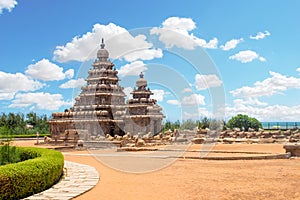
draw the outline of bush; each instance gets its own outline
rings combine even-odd
[[[16,163],[21,161],[20,157],[20,153],[16,147],[14,146],[9,146],[9,144],[4,144],[6,145],[0,146],[0,166],[3,165],[12,163]]]
[[[248,131],[249,128],[255,129],[256,131],[260,128],[262,128],[262,124],[256,118],[252,118],[246,115],[238,114],[238,115],[233,117],[228,121],[227,126],[230,128],[240,128],[242,130]]]
[[[39,148],[17,147],[18,151],[20,151],[20,158],[25,161],[13,164],[9,164],[0,166],[0,199],[18,199],[26,197],[45,190],[49,188],[54,184],[59,181],[63,171],[64,159],[61,153],[53,150]]]

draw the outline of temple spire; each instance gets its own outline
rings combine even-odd
[[[139,78],[143,78],[144,76],[142,71],[139,76],[141,77]]]
[[[102,42],[100,46],[101,46],[101,49],[104,49],[105,45],[104,42],[104,38],[102,38]]]

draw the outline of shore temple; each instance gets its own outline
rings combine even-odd
[[[80,94],[76,97],[73,107],[62,112],[56,112],[52,114],[52,119],[49,121],[51,137],[56,138],[65,133],[71,130],[75,130],[79,133],[84,131],[89,136],[104,136],[108,134],[112,136],[117,135],[123,135],[128,132],[133,133],[146,133],[150,132],[155,134],[161,131],[162,127],[162,120],[164,116],[162,113],[162,108],[158,105],[156,100],[151,98],[152,92],[147,86],[147,82],[142,72],[136,82],[136,86],[131,93],[133,97],[125,102],[125,96],[124,89],[119,83],[118,72],[115,68],[113,63],[109,59],[109,52],[105,49],[105,45],[102,38],[101,48],[97,51],[97,58],[92,65],[93,68],[88,71],[88,76],[86,80],[86,85],[82,86]]]

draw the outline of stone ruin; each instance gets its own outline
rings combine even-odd
[[[141,72],[140,77],[136,82],[136,87],[132,92],[133,98],[128,100],[125,104],[125,96],[124,89],[119,83],[118,72],[109,58],[109,52],[103,47],[106,47],[102,38],[101,48],[97,51],[97,58],[92,65],[93,68],[88,71],[88,76],[86,80],[87,84],[81,88],[81,93],[76,97],[73,107],[62,112],[56,112],[52,114],[52,119],[48,121],[50,125],[51,141],[62,141],[66,144],[76,143],[78,139],[86,141],[96,141],[96,138],[104,138],[108,135],[112,137],[125,135],[127,132],[136,133],[140,132],[145,134],[149,132],[153,134],[159,133],[162,128],[162,120],[164,117],[162,110],[155,99],[151,99],[152,92],[147,86],[147,82]]]
[[[231,144],[232,143],[282,143],[291,142],[295,143],[300,141],[300,132],[298,129],[294,130],[287,130],[283,131],[279,130],[271,131],[260,129],[256,131],[250,127],[248,131],[241,131],[237,129],[220,131],[218,132],[213,130],[205,129],[198,130],[192,142],[197,143],[209,142],[211,141]]]
[[[109,54],[102,39],[101,47],[97,53],[97,58],[92,65],[93,68],[88,71],[87,84],[83,86],[80,94],[76,97],[74,106],[62,112],[56,112],[52,114],[52,119],[49,121],[50,127],[51,138],[46,138],[44,142],[51,143],[69,145],[74,145],[97,146],[103,147],[112,144],[124,147],[134,147],[170,144],[171,143],[188,143],[190,142],[198,144],[214,142],[227,143],[273,143],[300,142],[300,130],[274,131],[267,131],[263,130],[255,131],[250,128],[247,132],[236,130],[215,131],[207,129],[183,130],[169,130],[163,133],[161,132],[163,115],[162,110],[155,99],[151,99],[152,92],[147,86],[147,82],[142,73],[136,83],[136,87],[131,93],[133,97],[125,102],[125,97],[124,88],[119,83],[118,73],[113,64],[109,59]]]

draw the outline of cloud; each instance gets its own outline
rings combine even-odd
[[[211,39],[208,43],[207,43],[202,46],[204,48],[212,49],[216,49],[218,45],[218,39],[216,38]]]
[[[11,74],[12,73],[7,73],[0,71],[0,100],[8,100],[12,99],[17,92],[23,92],[34,91],[42,88],[45,85],[37,81],[33,80],[21,73]]]
[[[175,99],[167,100],[167,103],[173,105],[182,106],[180,105],[185,106],[194,106],[205,105],[205,97],[199,94],[192,94],[188,96],[184,96],[181,101]]]
[[[0,100],[8,100],[13,99],[13,98],[15,94],[16,93],[4,93],[0,92]]]
[[[182,99],[181,104],[184,106],[192,106],[201,105],[205,105],[205,97],[199,94],[193,94],[189,96],[184,96]]]
[[[121,67],[118,71],[119,75],[124,77],[127,76],[134,76],[138,75],[142,72],[145,72],[147,69],[146,65],[141,61],[134,61],[134,62],[127,64]]]
[[[263,57],[259,57],[258,59],[262,62],[266,62],[266,59]]]
[[[189,32],[193,30],[197,27],[196,26],[195,22],[190,18],[189,18],[170,17],[163,22],[161,27],[155,27],[150,30],[150,34],[153,35],[159,35],[159,40],[165,44],[166,48],[171,48],[175,46],[186,49],[191,50],[193,50],[195,47],[200,46],[204,48],[210,48],[214,49],[217,48],[218,40],[217,38],[214,38],[208,42],[207,42],[203,39],[197,37],[192,33]]]
[[[257,36],[254,36],[250,35],[250,39],[254,39],[257,40],[265,38],[266,36],[270,36],[271,35],[269,31],[264,31],[266,32],[259,32],[255,35]]]
[[[72,41],[62,46],[57,46],[54,52],[54,60],[61,62],[78,61],[82,62],[90,60],[95,59],[96,55],[96,50],[100,48],[99,46],[101,38],[105,38],[105,46],[110,54],[110,58],[115,59],[119,59],[124,58],[128,61],[131,62],[139,59],[144,60],[149,60],[155,58],[159,58],[163,56],[161,49],[152,49],[153,44],[146,41],[146,36],[141,34],[136,36],[132,36],[125,28],[118,26],[113,23],[109,23],[108,25],[96,24],[93,27],[92,31],[86,33],[81,36],[77,36],[72,39]]]
[[[131,53],[127,53],[129,54],[124,55],[125,60],[129,62],[131,62],[139,59],[144,60],[151,60],[155,58],[160,58],[164,55],[163,54],[161,49],[150,49],[152,50],[147,49],[145,50],[140,50],[134,51]]]
[[[222,82],[217,75],[213,74],[204,75],[196,74],[195,77],[195,86],[197,90],[203,90],[214,87],[218,87],[222,85]]]
[[[259,56],[256,52],[249,50],[244,50],[246,51],[241,51],[238,53],[229,57],[229,59],[240,61],[240,62],[245,63],[251,62],[256,59],[258,59],[263,62],[267,60],[263,57]]]
[[[125,89],[123,90],[127,97],[127,99],[131,99],[132,98],[132,94],[130,94],[133,90],[133,88],[131,87],[125,87],[127,88],[123,88]]]
[[[234,102],[236,104],[250,105],[255,106],[267,106],[268,104],[269,103],[259,101],[257,98],[248,98],[246,99],[235,99]]]
[[[264,102],[265,106],[258,106],[255,104],[249,103],[249,101],[245,101],[240,99],[235,99],[233,105],[231,106],[227,106],[226,109],[226,118],[230,119],[229,118],[238,114],[245,114],[249,116],[254,117],[261,121],[297,121],[300,117],[300,105],[291,106],[281,105],[275,104],[277,105],[267,105]]]
[[[5,9],[9,11],[10,13],[14,7],[18,4],[16,0],[0,0],[0,14],[2,14]]]
[[[165,93],[166,94],[164,90],[158,89],[154,89],[152,90],[153,94],[152,98],[158,101],[159,102],[163,101],[164,97]]]
[[[174,29],[190,31],[196,28],[196,25],[194,21],[190,18],[183,18],[175,17],[171,17],[167,19],[162,23],[162,24],[164,28]]]
[[[297,68],[296,71],[300,73],[300,68]]]
[[[11,105],[9,105],[9,108],[20,108],[31,107],[31,109],[48,110],[57,110],[62,106],[71,106],[73,102],[65,102],[61,94],[53,94],[41,92],[37,93],[31,93],[17,94]]]
[[[183,119],[186,120],[190,119],[194,120],[198,120],[204,117],[209,117],[209,119],[212,115],[212,113],[207,110],[207,109],[203,107],[199,107],[197,111],[192,113],[184,111],[183,115]]]
[[[243,41],[243,38],[239,38],[241,39],[233,39],[229,41],[226,42],[225,45],[221,45],[220,48],[225,51],[226,51],[236,48],[236,47],[239,43]]]
[[[184,93],[189,93],[193,91],[191,88],[185,88],[181,91]]]
[[[30,64],[25,72],[27,75],[32,77],[33,78],[45,81],[47,81],[62,80],[66,78],[72,78],[74,75],[74,70],[72,69],[67,70],[64,74],[63,69],[63,68],[53,63],[52,63],[47,59],[42,59],[34,64]]]
[[[181,102],[180,104],[180,101],[176,100],[172,99],[174,100],[167,100],[167,103],[172,105],[176,105],[180,106]]]
[[[300,87],[300,78],[290,77],[274,72],[270,71],[269,73],[271,77],[268,78],[262,81],[257,81],[252,87],[246,86],[237,89],[229,92],[235,97],[239,97],[248,98],[256,97],[269,96],[288,90],[287,89],[295,88],[299,89]]]
[[[74,69],[70,69],[65,72],[65,77],[69,79],[73,78],[74,74]]]
[[[70,80],[65,83],[61,84],[59,87],[63,89],[74,88],[78,88],[86,84],[86,81],[82,78],[76,80],[72,79]]]

